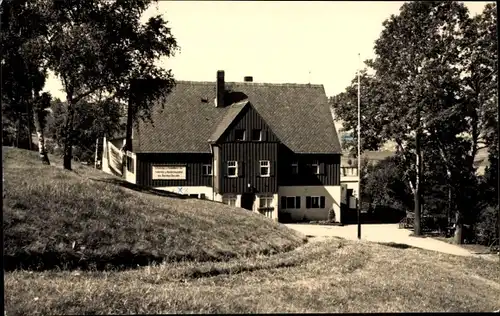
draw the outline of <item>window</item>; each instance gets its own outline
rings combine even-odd
[[[228,177],[237,177],[238,175],[238,165],[237,161],[228,161],[227,164],[227,173]]]
[[[296,174],[294,175],[298,174],[299,170],[298,169],[298,163],[292,163],[291,166],[291,170],[292,174]]]
[[[262,139],[262,131],[259,129],[253,129],[252,132],[252,140],[255,141],[261,141]]]
[[[211,176],[212,174],[212,165],[207,164],[203,164],[205,165],[202,165],[202,174],[205,176]]]
[[[232,206],[236,206],[236,196],[230,195],[226,195],[228,196],[224,196],[222,202],[225,204]]]
[[[271,196],[260,196],[259,199],[259,208],[270,208],[272,207],[273,197]]]
[[[281,199],[281,208],[284,209],[298,209],[301,207],[300,204],[300,196],[294,196],[290,197],[282,196]]]
[[[201,195],[200,193],[200,199],[206,199],[206,195],[202,193]]]
[[[343,176],[357,176],[357,168],[355,167],[342,167]]]
[[[341,138],[341,140],[342,142],[351,141],[353,140],[352,132],[345,132],[347,133],[342,133]]]
[[[323,196],[307,196],[306,199],[306,208],[310,209],[311,208],[325,208],[325,197]]]
[[[134,173],[134,159],[131,157],[127,156],[126,159],[127,171],[133,173]]]
[[[245,139],[245,130],[243,129],[237,129],[235,132],[235,137],[236,141],[244,141]]]
[[[198,198],[198,194],[189,194],[189,198],[190,197]]]
[[[260,161],[260,176],[263,177],[269,177],[270,175],[270,161],[266,161],[268,160],[264,161]]]
[[[320,168],[319,164],[311,164],[311,168],[314,174],[320,174]]]

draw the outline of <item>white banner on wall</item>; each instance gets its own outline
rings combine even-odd
[[[152,179],[155,180],[185,180],[186,178],[186,166],[180,166],[171,165],[167,166],[152,166]]]

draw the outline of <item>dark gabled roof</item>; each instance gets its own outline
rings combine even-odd
[[[206,153],[210,151],[209,140],[224,132],[248,101],[266,122],[281,142],[296,153],[341,153],[339,142],[326,96],[322,85],[299,84],[238,83],[226,82],[227,97],[225,102],[230,104],[219,108],[214,106],[215,92],[215,82],[200,82],[178,81],[162,106],[158,105],[154,107],[152,115],[153,123],[140,122],[138,127],[134,131],[134,152]]]
[[[235,119],[242,111],[249,102],[247,101],[243,101],[234,104],[230,106],[226,113],[215,129],[214,133],[210,137],[208,140],[210,142],[216,142],[229,127],[230,125]]]

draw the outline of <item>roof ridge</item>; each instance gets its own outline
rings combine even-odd
[[[229,82],[225,82],[225,84],[236,84],[249,85],[266,86],[270,86],[293,87],[313,87],[317,88],[325,86],[322,84],[311,84],[307,83],[303,84],[299,83],[272,83],[250,82],[235,82],[227,81]],[[176,80],[176,83],[188,84],[205,85],[215,85],[216,81],[194,81],[180,80]]]

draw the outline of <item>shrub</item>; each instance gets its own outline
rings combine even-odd
[[[334,222],[336,221],[336,217],[335,212],[333,208],[332,207],[329,211],[328,216],[328,221],[333,223]]]
[[[487,206],[481,210],[479,215],[478,220],[474,228],[474,233],[476,237],[478,243],[489,246],[493,244],[493,243],[498,244],[497,233],[498,228],[497,226],[498,206]]]

